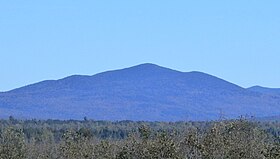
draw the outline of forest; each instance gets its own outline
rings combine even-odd
[[[222,159],[226,158],[239,159],[264,159],[262,158],[276,159],[280,159],[280,122],[276,121],[259,121],[242,118],[233,120],[223,120],[203,122],[171,122],[117,121],[96,121],[85,118],[81,121],[75,120],[22,120],[16,119],[11,116],[8,120],[0,119],[0,158],[3,159],[215,159]]]

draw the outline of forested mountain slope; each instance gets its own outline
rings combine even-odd
[[[158,121],[197,120],[208,120],[217,119],[221,116],[228,118],[236,118],[241,115],[250,115],[258,117],[273,116],[280,114],[280,97],[243,88],[214,76],[200,72],[181,72],[151,64],[143,64],[132,67],[119,70],[105,72],[90,76],[74,75],[58,80],[52,80],[44,81],[23,87],[6,92],[0,93],[0,113],[1,117],[6,117],[12,115],[16,117],[45,119],[49,118],[54,119],[81,119],[85,116],[91,119],[102,120],[135,120]]]

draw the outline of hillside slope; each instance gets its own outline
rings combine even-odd
[[[280,96],[280,89],[278,88],[270,88],[258,86],[254,86],[249,88],[248,89],[248,90],[261,93],[273,95],[277,95]]]
[[[221,115],[230,118],[235,118],[241,115],[251,115],[260,117],[280,115],[280,97],[273,96],[248,90],[213,76],[200,72],[181,72],[162,67],[152,64],[144,64],[120,70],[104,72],[91,76],[86,76],[76,75],[57,80],[44,81],[6,92],[0,94],[0,116],[5,117],[12,115],[16,117],[50,119],[81,119],[85,116],[91,119],[100,120],[137,120],[160,121],[195,120],[207,120],[218,119]]]

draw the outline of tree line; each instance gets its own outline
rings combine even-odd
[[[70,120],[65,121],[55,120],[18,120],[11,117],[7,120],[0,120],[0,159],[88,159],[187,159],[222,159],[226,158],[241,159],[264,159],[262,158],[276,159],[280,159],[280,123],[276,121],[270,122],[260,122],[244,119],[212,121],[206,122],[148,122],[118,121],[114,122],[106,121],[95,121],[86,119],[82,121]]]

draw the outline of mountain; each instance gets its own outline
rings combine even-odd
[[[279,122],[280,120],[280,115],[276,116],[270,116],[258,118],[253,119],[255,118],[251,118],[255,121],[260,121],[271,122],[275,121]]]
[[[277,95],[280,96],[280,88],[270,88],[258,86],[255,86],[248,88],[248,90],[261,93],[273,95]]]
[[[6,92],[0,93],[0,113],[1,117],[6,117],[10,115],[23,118],[56,119],[83,119],[85,116],[90,119],[99,120],[134,120],[157,121],[201,120],[210,120],[217,119],[222,116],[229,118],[236,118],[242,115],[250,115],[259,117],[272,116],[276,116],[280,114],[280,97],[264,93],[252,91],[241,87],[211,75],[200,72],[181,72],[159,66],[152,64],[142,64],[136,66],[119,70],[105,72],[90,76],[86,76],[76,75],[57,80],[52,80],[44,81],[23,87]]]

